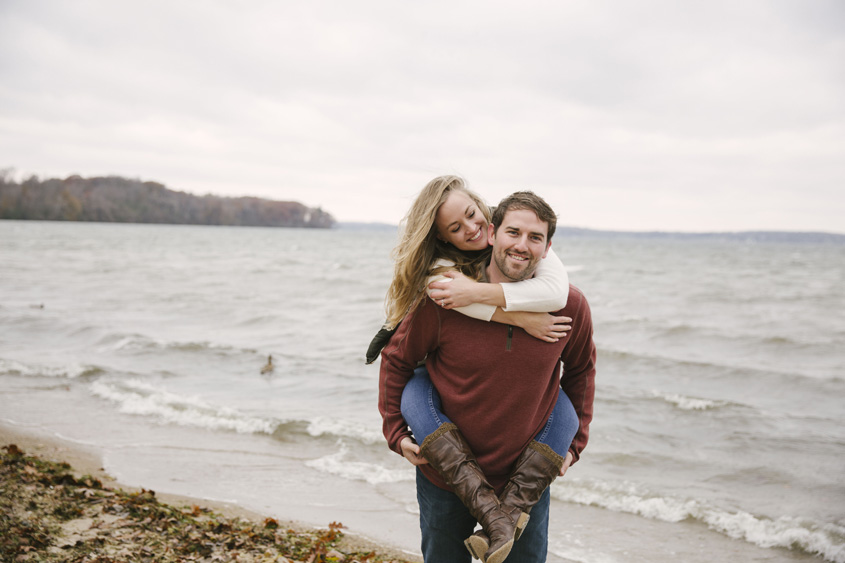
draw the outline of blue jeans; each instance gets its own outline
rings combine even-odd
[[[412,432],[417,443],[421,445],[425,438],[443,424],[451,421],[442,411],[441,399],[429,376],[425,366],[416,368],[414,375],[404,387],[401,402],[401,413]],[[543,429],[534,437],[536,441],[547,445],[564,458],[579,427],[578,416],[568,396],[561,391],[554,409]]]
[[[417,496],[420,509],[421,547],[425,563],[470,563],[472,558],[464,544],[464,540],[472,534],[477,522],[462,502],[454,493],[442,489],[431,483],[417,467]],[[550,492],[548,487],[531,511],[530,519],[520,539],[515,542],[511,551],[507,558],[507,563],[544,563],[547,557]]]

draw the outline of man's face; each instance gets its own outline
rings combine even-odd
[[[494,227],[491,223],[488,232],[488,240],[493,249],[493,263],[500,273],[509,281],[520,281],[532,277],[540,259],[545,258],[551,243],[547,240],[548,224],[540,220],[533,211],[525,209],[508,210],[498,230],[494,234]]]

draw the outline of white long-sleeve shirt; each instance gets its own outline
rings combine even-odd
[[[534,277],[523,281],[501,284],[506,304],[505,311],[552,312],[562,309],[566,305],[569,292],[568,274],[563,264],[551,248],[545,258],[539,261]],[[490,322],[497,306],[479,303],[474,303],[467,306],[454,309],[470,317]],[[427,287],[434,281],[452,280],[444,275],[433,275],[426,280],[426,290],[430,297],[432,290]],[[441,258],[435,266],[452,267],[455,263]]]

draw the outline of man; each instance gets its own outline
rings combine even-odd
[[[411,435],[400,413],[401,393],[419,361],[425,360],[428,372],[442,399],[442,410],[452,420],[424,439],[420,453],[429,463],[418,466],[417,485],[424,559],[433,563],[470,560],[464,544],[478,557],[497,563],[507,557],[514,562],[545,562],[548,540],[549,483],[579,457],[587,441],[594,394],[595,355],[589,306],[579,290],[571,286],[567,306],[554,315],[572,317],[572,329],[556,343],[542,342],[516,327],[476,320],[451,310],[444,310],[428,299],[407,316],[382,353],[379,406],[389,447],[416,465],[420,463],[408,449]],[[555,214],[544,200],[530,192],[518,192],[503,200],[496,209],[487,234],[493,254],[484,274],[490,283],[508,283],[532,277],[539,261],[547,255],[556,224]],[[572,402],[581,424],[564,459],[533,441],[554,409],[561,387]],[[478,520],[489,536],[468,538]],[[529,509],[532,515],[523,528]]]

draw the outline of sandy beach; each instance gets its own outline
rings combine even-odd
[[[229,522],[237,522],[251,530],[266,530],[269,521],[271,528],[290,531],[301,541],[317,540],[336,529],[334,523],[326,522],[326,529],[313,529],[296,521],[278,521],[235,504],[164,493],[158,493],[126,486],[118,482],[103,469],[100,455],[94,449],[45,436],[33,434],[7,424],[0,424],[0,447],[4,448],[4,459],[22,457],[69,465],[69,472],[77,479],[92,477],[87,483],[97,483],[92,488],[124,492],[131,498],[156,499],[152,502],[189,515],[210,514]],[[51,561],[64,560],[54,554],[62,552],[55,544],[66,547],[79,540],[102,544],[101,554],[94,547],[86,561],[108,561],[135,560],[129,555],[148,551],[149,536],[137,534],[131,538],[124,534],[120,536],[121,554],[109,553],[104,536],[115,535],[115,531],[104,524],[100,514],[94,517],[86,513],[84,495],[76,495],[80,499],[74,509],[79,517],[66,520],[61,527],[61,533],[50,540],[53,557]],[[388,561],[398,563],[415,563],[421,560],[393,546],[375,544],[371,541],[344,533],[342,527],[340,540],[327,549],[315,548],[304,561]],[[240,545],[237,557],[230,560],[251,561],[295,561],[257,545]],[[42,561],[46,553],[37,548],[38,543],[25,538],[15,561]],[[7,522],[13,522],[12,515],[2,513],[22,511],[35,520],[39,517],[32,501],[27,507],[8,505],[1,507],[0,514]],[[209,558],[198,557],[190,560],[229,561],[225,554],[218,553]],[[39,474],[31,465],[25,469],[28,474]],[[177,535],[177,531],[169,529],[162,534],[166,536]],[[174,538],[162,536],[161,541],[166,543]],[[260,558],[256,558],[250,551],[261,552]],[[3,484],[4,491],[13,484],[7,482]],[[27,489],[32,492],[37,488],[30,484]],[[90,497],[90,490],[85,488],[86,494]],[[255,537],[251,531],[245,535]],[[5,474],[5,479],[13,479]]]

